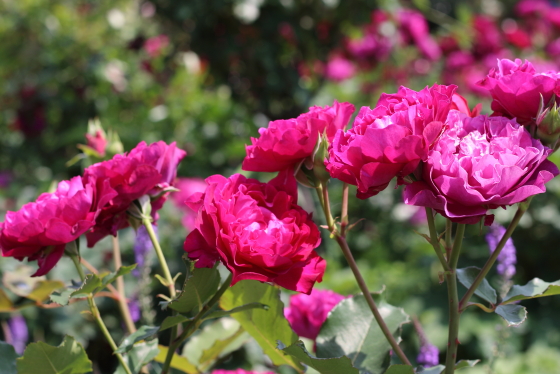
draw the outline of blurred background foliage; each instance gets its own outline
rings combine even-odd
[[[434,82],[459,85],[458,92],[469,99],[471,106],[482,101],[485,113],[489,112],[489,98],[474,85],[495,65],[497,57],[528,58],[543,70],[560,68],[560,7],[549,1],[435,0],[394,1],[386,0],[197,0],[182,1],[0,0],[0,213],[17,209],[56,182],[81,173],[80,163],[67,167],[66,162],[80,152],[75,145],[84,143],[88,120],[97,116],[105,128],[117,131],[127,151],[141,140],[175,142],[189,153],[178,171],[181,177],[205,177],[217,173],[228,175],[239,172],[245,146],[269,120],[295,117],[312,105],[331,105],[334,99],[351,102],[357,107],[375,104],[381,92],[395,92],[401,84],[417,90]],[[387,301],[420,318],[429,340],[445,352],[446,339],[446,289],[438,283],[439,266],[427,242],[413,231],[428,232],[419,211],[402,203],[401,191],[390,188],[365,202],[351,199],[351,221],[361,219],[349,240],[372,290],[380,290],[385,284]],[[497,316],[470,309],[462,318],[459,359],[484,359],[471,373],[560,373],[560,322],[555,312],[560,308],[560,297],[528,300],[529,319],[520,328],[508,328]],[[553,180],[546,195],[538,196],[514,236],[518,259],[516,283],[523,284],[535,276],[551,282],[560,278],[558,243],[560,239],[559,180]],[[44,340],[56,346],[67,332],[85,344],[98,373],[111,373],[117,362],[106,360],[108,349],[92,324],[83,324],[83,316],[75,313],[83,304],[61,309],[26,308],[22,311],[30,331],[29,341]],[[160,234],[174,273],[183,271],[180,256],[186,231],[179,218],[185,212],[169,202],[162,212]],[[319,251],[330,263],[322,286],[347,295],[359,291],[336,246],[325,236]],[[470,227],[460,265],[482,265],[488,255],[484,228]],[[268,364],[255,344],[249,344],[223,361],[221,367],[263,368]],[[109,241],[101,241],[93,250],[83,251],[83,256],[100,269],[111,268]],[[117,340],[120,329],[116,305],[109,300],[100,305]],[[121,236],[126,263],[134,263],[134,233],[131,229]],[[67,281],[75,277],[70,263],[61,262],[48,277]],[[414,358],[419,342],[411,326],[406,327],[403,347]],[[21,265],[12,259],[0,258],[0,274],[6,274]],[[301,203],[312,211],[314,194],[301,189]],[[498,222],[508,223],[512,210],[496,212]],[[333,201],[340,201],[340,183],[332,181]],[[0,336],[6,340],[8,314],[0,314],[3,326]],[[147,302],[156,304],[157,286],[154,282]],[[161,316],[142,313],[144,322]],[[137,285],[130,279],[127,286],[133,294]],[[499,287],[500,278],[494,274],[491,281]]]

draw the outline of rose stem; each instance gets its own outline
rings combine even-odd
[[[317,189],[317,193],[321,196],[319,198],[323,203],[323,209],[329,230],[339,245],[352,271],[360,289],[362,292],[372,312],[375,319],[390,345],[401,361],[407,365],[411,365],[409,361],[383,319],[374,300],[373,299],[365,281],[361,274],[349,247],[345,237],[338,233],[330,209],[330,204],[328,190],[326,183],[322,183]]]
[[[432,247],[433,247],[438,258],[444,269],[449,272],[450,268],[442,252],[438,236],[435,225],[434,215],[431,208],[425,207],[428,223],[429,229]],[[446,244],[448,238],[447,231],[446,233]]]
[[[497,259],[501,251],[517,226],[524,213],[526,212],[532,199],[532,195],[526,201],[519,203],[517,211],[497,246],[475,279],[470,287],[462,298],[459,304],[459,307],[461,311],[465,309],[470,299],[480,284],[484,279]]]
[[[459,318],[460,318],[456,271],[458,261],[465,230],[465,224],[458,224],[455,238],[449,261],[450,270],[446,272],[447,285],[448,289],[449,313],[449,322],[448,343],[448,347],[446,355],[445,374],[453,374],[455,370],[455,366],[457,353],[458,344]]]
[[[116,279],[116,287],[118,292],[119,298],[118,305],[128,331],[131,334],[135,332],[136,328],[131,316],[125,294],[124,280],[122,276]],[[116,272],[122,265],[122,263],[118,236],[112,237],[114,266]]]
[[[342,203],[341,212],[340,235],[343,237],[347,236],[346,235],[346,231],[348,224],[348,196],[349,192],[348,183],[343,182],[342,193]]]
[[[126,362],[121,354],[115,352],[118,348],[116,344],[112,338],[107,328],[102,319],[99,311],[94,300],[93,295],[89,294],[87,297],[88,302],[92,315],[113,351],[113,354],[117,356],[117,358],[127,374],[132,374],[132,373]],[[69,254],[70,258],[72,259],[82,281],[83,282],[86,277],[84,272],[82,268],[81,268],[79,256],[73,254]]]
[[[166,357],[165,363],[164,363],[161,374],[167,374],[175,351],[185,339],[186,339],[197,329],[201,322],[201,319],[207,311],[211,309],[219,300],[225,291],[227,290],[231,283],[232,277],[232,273],[230,273],[227,279],[223,283],[217,292],[201,309],[193,319],[189,322],[187,326],[179,336],[170,343]]]
[[[446,220],[445,242],[445,248],[447,256],[448,259],[449,257],[451,252],[452,246],[452,238],[453,222],[450,220]]]

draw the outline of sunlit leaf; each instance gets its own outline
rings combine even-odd
[[[540,297],[556,295],[560,294],[560,281],[557,281],[549,283],[542,280],[538,278],[534,278],[534,279],[530,281],[524,286],[516,285],[513,286],[508,293],[504,298],[503,304],[507,304],[511,303],[515,301],[536,298]]]
[[[457,277],[460,283],[464,285],[467,289],[470,288],[478,274],[480,273],[481,269],[474,267],[466,267],[468,268],[457,269]],[[496,291],[492,288],[486,279],[483,279],[479,286],[475,291],[475,295],[476,295],[489,302],[492,304],[497,304],[497,295]]]
[[[198,374],[200,373],[195,366],[190,363],[186,358],[178,355],[179,354],[174,354],[170,366],[173,368],[181,371],[188,374]],[[160,363],[164,363],[168,352],[168,347],[159,345],[159,352],[154,359],[155,361]]]
[[[141,326],[138,330],[125,338],[116,351],[116,353],[123,353],[127,352],[132,349],[134,345],[138,342],[142,341],[153,336],[159,332],[159,327],[147,326]]]
[[[306,365],[313,368],[322,374],[338,374],[342,373],[349,374],[359,374],[359,370],[352,366],[351,360],[346,356],[331,358],[318,358],[311,356],[305,347],[303,341],[298,341],[287,347],[279,341],[278,344],[278,348],[287,353]]]
[[[517,326],[524,322],[527,317],[527,313],[526,308],[520,305],[515,305],[512,304],[508,305],[500,305],[496,308],[495,312],[503,318],[508,324],[508,326]]]

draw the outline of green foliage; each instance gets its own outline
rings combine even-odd
[[[330,313],[322,327],[316,341],[318,357],[334,357],[349,356],[354,367],[368,371],[373,374],[383,373],[389,367],[389,352],[391,348],[374,318],[364,296],[358,295],[341,301]],[[408,316],[404,313],[403,309],[392,306],[381,300],[380,295],[372,295],[377,303],[380,313],[392,333],[400,340],[400,329],[403,324],[409,322]],[[348,323],[350,315],[353,323]]]
[[[508,326],[517,326],[524,322],[527,318],[527,312],[526,308],[520,305],[513,305],[500,305],[495,309],[495,313],[501,316],[508,324]]]
[[[414,370],[411,366],[405,365],[391,365],[384,374],[414,374]]]
[[[43,342],[33,343],[28,345],[22,357],[17,359],[17,370],[18,374],[80,374],[87,373],[93,370],[92,365],[82,345],[75,341],[73,337],[66,336],[61,344],[57,347],[51,346]]]
[[[560,294],[560,281],[553,282],[549,283],[542,280],[538,278],[535,278],[523,286],[514,285],[504,298],[503,304],[507,304],[516,301],[542,297],[556,295]]]
[[[4,313],[7,312],[13,311],[14,309],[13,303],[6,293],[1,289],[0,290],[0,312]]]
[[[188,374],[196,374],[200,373],[195,366],[190,363],[187,358],[177,355],[179,354],[174,354],[172,359],[171,366],[173,368],[181,371]],[[159,351],[158,355],[154,358],[155,362],[164,363],[168,352],[168,347],[160,345],[158,345]]]
[[[195,313],[201,310],[205,303],[214,295],[218,288],[220,283],[220,276],[218,270],[215,268],[195,268],[192,273],[187,275],[183,288],[179,296],[168,304],[167,307],[181,314],[189,314],[193,312]],[[190,263],[187,263],[187,267],[189,267]]]
[[[298,341],[287,347],[279,341],[278,344],[278,348],[294,357],[301,362],[323,374],[337,374],[341,373],[350,374],[359,374],[359,370],[353,366],[349,358],[345,356],[333,358],[318,358],[311,356],[305,347],[302,341]],[[397,374],[401,372],[394,372]]]
[[[480,273],[481,269],[474,267],[466,267],[468,268],[457,269],[457,277],[460,283],[464,285],[466,288],[470,288],[478,274]],[[497,302],[497,295],[496,291],[492,288],[486,279],[483,279],[479,286],[475,291],[475,295],[476,295],[489,302],[494,306]]]
[[[6,342],[0,341],[0,363],[1,361],[0,370],[0,374],[17,374],[16,365],[16,359],[18,356],[15,351],[14,347]]]
[[[154,336],[159,331],[159,327],[145,326],[141,326],[137,331],[133,333],[126,337],[118,348],[115,352],[118,353],[125,353],[129,351],[134,348],[135,344],[141,341],[145,340]]]
[[[255,302],[258,302],[268,306],[269,310],[259,309],[252,309],[237,313],[232,315],[241,325],[260,345],[275,365],[279,365],[286,364],[291,366],[300,372],[302,371],[302,366],[290,356],[278,350],[276,340],[293,343],[297,340],[297,336],[293,331],[285,318],[283,309],[284,305],[280,299],[280,293],[278,288],[257,281],[249,280],[244,280],[237,283],[226,291],[220,300],[220,307],[223,309],[229,309]]]
[[[204,316],[203,320],[218,318],[230,315],[236,313],[256,308],[267,310],[269,309],[268,306],[257,302],[253,302],[242,306],[236,307],[230,310],[219,310],[211,312]]]
[[[145,341],[137,343],[125,354],[123,356],[133,373],[138,373],[142,367],[154,359],[159,353],[158,339],[155,339],[145,343]],[[125,374],[125,370],[120,365],[114,374]]]

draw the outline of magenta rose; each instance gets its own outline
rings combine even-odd
[[[184,214],[182,221],[183,226],[190,232],[194,229],[197,212],[193,210],[185,204],[185,201],[192,195],[196,193],[203,193],[207,186],[206,182],[201,178],[177,178],[174,187],[181,190],[172,194],[171,198],[175,206],[182,210]]]
[[[193,195],[186,203],[197,211],[196,228],[186,238],[184,248],[190,259],[196,260],[195,267],[212,267],[219,260],[233,273],[232,284],[245,279],[250,279],[277,284],[287,289],[309,294],[314,284],[321,281],[327,263],[313,250],[320,244],[320,233],[310,215],[297,205],[297,185],[291,171],[284,171],[268,183],[264,183],[236,174],[228,178],[216,174],[206,179],[208,186],[205,192]]]
[[[443,128],[443,123],[453,105],[452,98],[456,86],[436,85],[417,92],[404,87],[400,88],[397,94],[383,94],[375,108],[363,107],[358,114],[351,129],[345,132],[338,131],[329,150],[329,158],[326,162],[326,166],[331,176],[358,187],[357,197],[363,199],[373,196],[385,189],[393,177],[403,177],[413,172],[421,160],[425,159],[432,143],[437,139]]]
[[[559,85],[558,81],[559,75],[555,72],[537,73],[535,69],[531,63],[527,61],[523,62],[519,59],[512,61],[508,59],[498,60],[498,68],[491,70],[487,77],[477,83],[480,86],[488,90],[493,98],[491,107],[494,112],[493,115],[504,116],[510,118],[516,118],[521,125],[534,124],[537,116],[541,99],[541,94],[545,106],[549,104],[552,98],[555,98],[556,102],[560,104],[560,101],[556,95]]]
[[[178,163],[187,154],[176,147],[175,143],[168,145],[160,141],[147,146],[143,141],[126,155],[116,155],[110,160],[97,163],[87,168],[84,173],[84,183],[89,183],[91,179],[96,179],[96,186],[108,179],[111,188],[117,191],[118,195],[102,206],[101,211],[91,232],[87,233],[88,246],[92,247],[98,241],[108,235],[115,236],[118,230],[128,227],[129,223],[126,212],[133,201],[147,194],[153,196],[152,207],[153,216],[163,204],[166,198],[165,188],[171,186],[175,178]]]
[[[0,223],[0,248],[4,257],[13,257],[21,261],[27,257],[29,261],[37,260],[39,268],[32,276],[42,276],[51,270],[63,255],[66,244],[75,240],[94,226],[100,207],[116,196],[117,192],[112,189],[107,181],[101,181],[95,189],[93,183],[83,183],[82,178],[78,176],[68,181],[63,181],[58,184],[57,190],[53,193],[42,193],[35,202],[27,203],[17,212],[8,211],[4,222]]]
[[[253,144],[246,147],[247,155],[242,164],[243,170],[251,171],[274,172],[280,171],[299,163],[307,157],[311,156],[320,135],[324,132],[331,141],[337,130],[345,127],[354,111],[354,106],[349,103],[339,103],[335,101],[332,107],[328,106],[322,107],[315,106],[310,108],[309,112],[302,114],[294,119],[270,121],[268,128],[259,129],[260,138],[251,138]]]
[[[558,168],[546,158],[551,153],[550,149],[542,145],[540,141],[531,137],[528,131],[514,120],[503,117],[488,117],[483,115],[472,118],[465,114],[451,110],[447,123],[448,128],[434,146],[430,152],[423,168],[422,181],[417,181],[405,187],[404,199],[407,204],[433,208],[439,213],[455,222],[470,224],[476,223],[487,214],[488,209],[508,206],[522,201],[533,195],[545,192],[545,184],[558,174]],[[487,224],[491,224],[492,216],[488,217]]]
[[[299,336],[315,340],[319,333],[322,325],[327,318],[329,312],[345,297],[330,290],[323,290],[313,289],[310,295],[298,294],[291,296],[289,307],[285,309],[284,313],[292,328]]]

